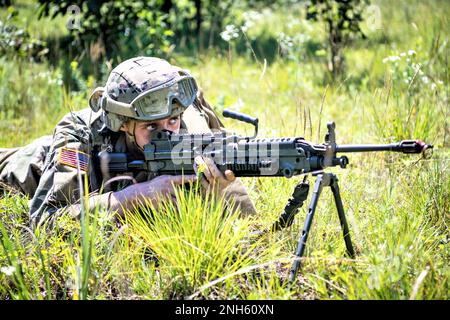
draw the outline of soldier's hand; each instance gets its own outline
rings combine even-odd
[[[236,178],[234,174],[231,170],[227,170],[223,173],[219,170],[213,160],[209,157],[197,156],[194,160],[194,169],[197,174],[201,171],[201,177],[200,182],[206,190],[214,190],[217,192],[221,192],[235,180]]]
[[[183,184],[193,182],[197,179],[196,175],[180,175],[176,176],[166,175],[162,175],[148,181],[135,184],[115,193],[115,198],[126,208],[130,208],[134,206],[138,206],[143,204],[147,201],[151,202],[154,206],[157,209],[161,200],[166,199],[171,199],[172,201],[176,201],[175,192],[176,187]]]

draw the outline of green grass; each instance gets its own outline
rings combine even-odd
[[[330,170],[338,175],[344,205],[356,254],[355,260],[347,258],[339,222],[329,189],[323,192],[308,241],[303,268],[294,286],[288,286],[287,277],[306,212],[305,204],[291,228],[258,238],[251,235],[252,231],[269,227],[278,218],[299,179],[265,178],[243,180],[259,212],[255,217],[243,218],[225,209],[221,200],[202,201],[195,192],[178,194],[181,211],[168,205],[157,215],[150,214],[149,208],[129,213],[121,226],[106,220],[101,209],[87,213],[83,223],[62,216],[55,229],[31,231],[28,227],[28,199],[18,194],[6,193],[0,196],[0,299],[7,299],[279,299],[449,299],[449,206],[450,202],[448,98],[449,70],[449,6],[447,1],[375,1],[382,11],[382,29],[369,32],[367,41],[358,41],[346,50],[348,76],[333,86],[325,81],[323,58],[300,47],[290,59],[278,57],[266,66],[260,56],[256,62],[251,52],[240,56],[234,50],[239,43],[231,43],[231,56],[212,52],[193,57],[184,56],[181,51],[172,57],[173,61],[190,69],[205,92],[205,96],[218,111],[231,105],[260,119],[260,136],[300,136],[322,143],[327,121],[335,120],[338,143],[385,143],[408,138],[419,138],[435,145],[433,158],[421,161],[419,157],[383,153],[351,155],[349,168]],[[37,64],[1,57],[0,65],[0,148],[23,145],[44,134],[51,134],[55,124],[67,111],[85,108],[93,82],[80,79],[88,89],[66,94],[60,82],[62,70],[45,63]],[[287,25],[299,12],[294,8],[288,11],[270,12],[248,32],[249,40],[265,32],[274,38],[280,30],[293,37],[301,31],[311,37],[310,46],[323,41],[324,35],[319,25],[306,23]],[[252,133],[251,126],[225,118],[226,126],[241,133]],[[40,28],[43,36],[63,34],[63,30],[56,28]],[[33,6],[26,2],[19,9],[30,14]],[[382,62],[387,56],[399,56],[400,60]],[[42,26],[41,22],[30,19],[29,25]],[[414,64],[420,64],[421,73],[414,69]]]

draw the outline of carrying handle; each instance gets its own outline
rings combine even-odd
[[[248,138],[250,139],[254,138],[257,136],[258,130],[258,122],[259,122],[258,118],[253,117],[245,114],[228,109],[224,109],[222,115],[225,117],[233,119],[251,124],[255,127],[255,131],[254,136]]]

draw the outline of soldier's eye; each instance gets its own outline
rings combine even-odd
[[[172,117],[169,121],[170,126],[171,125],[175,125],[180,119],[180,117],[178,116],[173,118]]]
[[[148,124],[147,126],[147,130],[152,131],[156,129],[157,129],[157,128],[156,124]]]

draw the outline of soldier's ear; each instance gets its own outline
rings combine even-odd
[[[124,123],[120,126],[119,131],[127,132],[127,125]]]
[[[128,132],[129,127],[128,125],[128,121],[124,122],[123,122],[119,129],[121,131]]]
[[[102,97],[105,90],[105,88],[103,87],[97,87],[92,93],[89,99],[89,105],[90,107],[94,112],[98,112],[101,108],[103,97]]]

